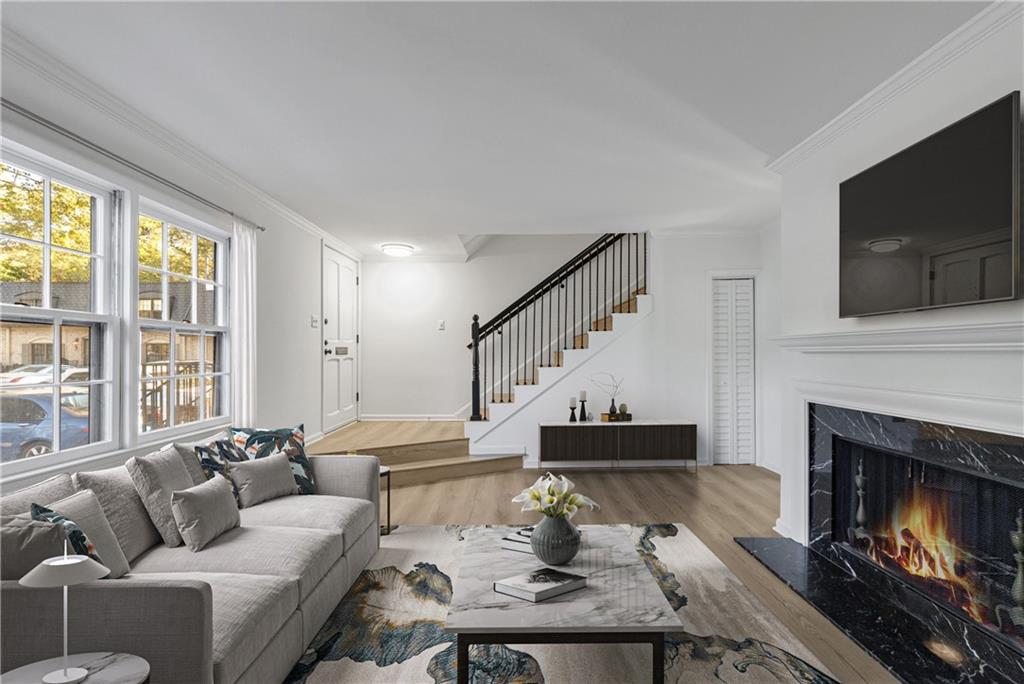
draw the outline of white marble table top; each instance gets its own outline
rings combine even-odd
[[[149,663],[143,658],[131,654],[107,652],[92,652],[88,653],[68,654],[68,667],[78,667],[86,669],[89,674],[82,684],[141,684],[148,680],[150,671]],[[39,684],[46,674],[63,668],[63,657],[58,657],[47,660],[39,661],[4,673],[2,677],[3,684]]]
[[[545,566],[534,555],[501,549],[499,541],[512,527],[473,528],[462,531],[465,537],[461,563],[453,584],[454,590],[445,625],[446,631],[468,633],[513,632],[517,633],[598,632],[651,632],[680,630],[682,625],[633,545],[624,528],[610,525],[584,525],[581,551],[571,563],[558,569],[587,576],[587,587],[536,604],[492,591],[494,581]]]
[[[539,427],[562,427],[566,426],[581,427],[651,426],[663,426],[696,425],[695,421],[684,419],[637,419],[629,421],[619,421],[604,422],[597,419],[587,422],[553,421],[544,421],[539,423]]]

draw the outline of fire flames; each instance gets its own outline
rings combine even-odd
[[[947,507],[940,497],[931,497],[916,488],[911,495],[894,507],[887,528],[877,529],[872,532],[873,542],[867,550],[868,556],[884,567],[890,567],[894,564],[923,584],[930,593],[944,595],[948,602],[963,609],[972,619],[983,624],[989,622],[984,612],[988,612],[983,600],[984,590],[972,577],[972,558],[956,544],[947,516]]]

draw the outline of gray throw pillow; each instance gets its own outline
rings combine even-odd
[[[62,554],[66,537],[63,527],[58,524],[33,520],[26,516],[6,517],[0,518],[0,580],[18,580],[44,560]]]
[[[95,494],[120,545],[129,564],[144,552],[160,542],[161,538],[153,524],[125,466],[117,466],[107,469],[74,473],[73,478],[77,489],[90,489]]]
[[[158,451],[143,456],[130,458],[126,464],[134,485],[153,523],[159,532],[166,546],[173,547],[181,545],[182,539],[178,531],[170,506],[172,492],[189,488],[194,484],[176,448],[172,445],[167,445]]]
[[[223,533],[240,525],[240,517],[231,484],[224,477],[216,476],[206,482],[181,491],[174,491],[171,496],[171,507],[180,535],[189,549],[194,552],[198,552]]]
[[[11,516],[28,513],[32,503],[45,505],[51,502],[67,497],[75,492],[75,487],[69,474],[61,473],[43,481],[13,492],[0,496],[0,515]]]
[[[256,460],[237,462],[226,461],[223,466],[223,473],[235,487],[240,507],[246,508],[265,501],[297,493],[297,485],[292,473],[290,460],[287,453],[279,452],[271,456]]]
[[[177,443],[173,445],[178,451],[192,479],[194,485],[198,485],[207,480],[206,474],[204,473],[195,450],[196,445],[206,447],[217,441],[228,440],[232,440],[232,434],[227,430],[222,430],[214,435],[201,440],[197,440],[193,442]]]
[[[90,490],[82,490],[62,500],[49,504],[48,508],[73,521],[78,525],[95,547],[95,552],[103,564],[111,571],[107,579],[117,579],[130,571],[129,564],[95,494]]]

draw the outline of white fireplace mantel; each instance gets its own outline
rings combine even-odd
[[[857,330],[837,332],[789,335],[771,339],[783,349],[809,353],[925,352],[1024,352],[1024,321],[998,323],[920,327],[885,330]]]

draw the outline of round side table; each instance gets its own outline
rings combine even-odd
[[[381,535],[389,535],[392,529],[391,524],[391,468],[388,466],[380,466],[380,478],[386,478],[387,505],[386,516],[387,526],[381,526]]]
[[[125,653],[101,652],[68,654],[68,666],[86,669],[89,673],[83,683],[88,684],[144,684],[149,681],[150,667],[147,661],[140,657]],[[2,674],[3,684],[41,684],[45,675],[64,668],[63,656],[29,664]]]

